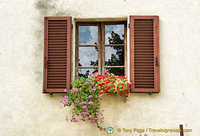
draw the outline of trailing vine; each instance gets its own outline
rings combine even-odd
[[[113,74],[109,74],[107,71],[106,75],[100,75],[96,73],[88,78],[80,77],[73,83],[71,83],[72,85],[72,89],[70,90],[65,90],[66,94],[62,100],[60,102],[66,106],[73,106],[72,117],[71,121],[73,122],[84,121],[88,121],[97,125],[97,129],[98,128],[105,131],[106,129],[101,126],[101,122],[102,123],[104,118],[103,115],[103,110],[100,109],[100,100],[102,100],[102,97],[106,95],[113,94],[119,95],[123,97],[124,98],[124,102],[126,102],[129,92],[130,86],[132,81],[128,82],[128,81],[127,77],[123,76],[117,76]]]

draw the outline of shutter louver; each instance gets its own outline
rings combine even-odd
[[[70,89],[71,63],[71,17],[45,17],[45,50],[44,57],[45,55],[44,64],[44,92],[64,92],[64,89]]]
[[[131,92],[159,92],[159,86],[160,88],[159,81],[159,51],[159,34],[158,17],[156,16],[131,16],[130,21],[131,22],[130,29],[131,36],[130,49],[130,53],[131,59],[130,57],[131,69],[131,80],[133,80],[133,85],[131,88]]]

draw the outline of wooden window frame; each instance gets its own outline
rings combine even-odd
[[[124,73],[126,77],[127,75],[127,22],[125,21],[116,21],[112,22],[108,21],[110,22],[78,22],[76,23],[75,38],[75,74],[75,78],[77,78],[78,77],[79,61],[78,62],[79,56],[79,47],[93,47],[97,46],[98,48],[98,73],[104,75],[105,68],[119,68],[123,67],[124,69]],[[110,46],[124,46],[124,66],[105,66],[105,47],[109,47]],[[119,44],[105,45],[105,25],[116,25],[119,24],[124,24],[124,44]],[[98,26],[98,44],[96,45],[79,45],[79,26]],[[84,68],[97,68],[95,67],[81,67]]]
[[[131,87],[131,92],[145,93],[147,92],[152,93],[156,93],[160,92],[160,65],[159,60],[160,62],[159,55],[159,17],[157,16],[130,16],[130,78],[133,82],[133,83]],[[154,38],[153,36],[154,42],[154,88],[135,88],[134,83],[135,85],[134,73],[135,75],[134,68],[134,48],[135,44],[134,39],[134,20],[137,19],[153,19],[154,24],[153,25],[153,30]],[[155,62],[157,57],[157,66]]]

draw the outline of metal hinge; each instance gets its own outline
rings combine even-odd
[[[46,56],[45,58],[44,67],[47,68],[48,66],[48,61],[46,60]]]
[[[158,59],[157,56],[155,62],[156,60],[156,67],[158,67]]]
[[[128,24],[128,28],[130,28],[130,24]]]
[[[47,17],[45,17],[45,20],[47,20]]]
[[[73,29],[73,24],[71,24],[71,28]]]

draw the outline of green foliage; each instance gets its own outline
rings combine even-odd
[[[99,124],[103,122],[103,110],[100,109],[100,101],[104,95],[113,94],[118,94],[124,97],[125,101],[129,94],[128,90],[130,86],[126,77],[122,76],[116,76],[113,74],[106,73],[108,74],[104,75],[106,76],[95,73],[92,77],[88,78],[80,77],[73,83],[71,83],[72,85],[72,89],[67,91],[66,92],[66,96],[60,102],[64,104],[64,106],[73,106],[72,118],[71,122],[77,122],[78,120],[82,121],[86,121],[87,120],[91,123],[96,123],[98,128],[101,130],[102,128]]]

